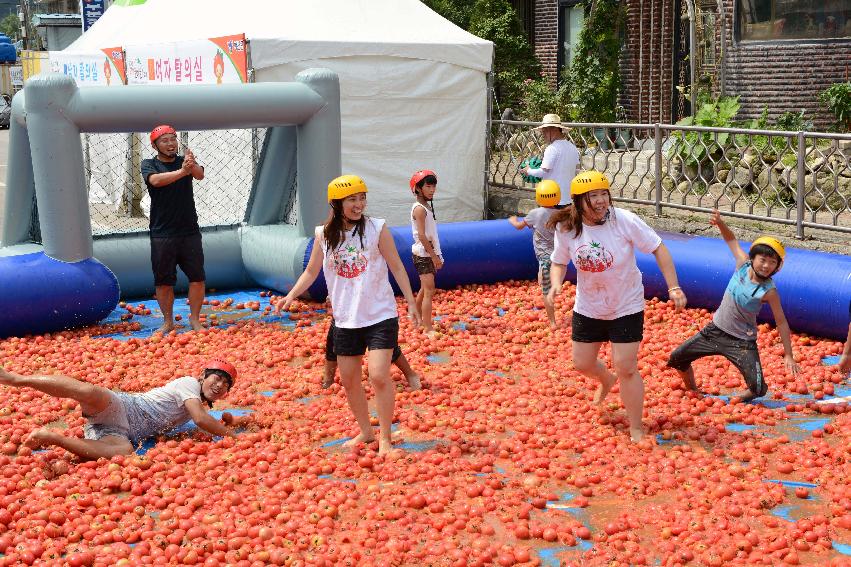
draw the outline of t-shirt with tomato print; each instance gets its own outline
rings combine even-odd
[[[653,253],[662,242],[658,234],[636,215],[630,211],[619,208],[612,208],[609,218],[604,224],[591,226],[584,224],[579,238],[575,237],[575,231],[564,232],[560,227],[555,231],[554,249],[551,258],[554,263],[566,265],[572,260],[577,270],[577,287],[574,311],[582,315],[596,319],[609,320],[644,311],[644,292],[641,273],[636,264],[635,249],[645,253]]]
[[[363,235],[355,234],[354,229],[345,232],[343,240],[334,250],[327,250],[322,226],[316,227],[317,242],[320,246],[323,254],[323,273],[325,277],[336,326],[342,328],[355,329],[369,326],[399,316],[393,292],[388,279],[388,267],[379,249],[379,236],[385,220],[366,216]]]

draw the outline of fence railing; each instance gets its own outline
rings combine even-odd
[[[730,216],[795,226],[796,237],[803,238],[807,227],[851,233],[851,135],[824,133],[725,128],[712,128],[657,124],[619,124],[564,123],[569,129],[565,135],[579,149],[582,170],[595,169],[605,172],[612,183],[612,196],[616,201],[654,206],[658,215],[667,208],[703,212],[718,208]],[[492,121],[488,179],[490,187],[533,191],[535,184],[519,174],[519,167],[531,158],[542,156],[546,145],[540,132],[531,129],[541,123],[514,121]]]

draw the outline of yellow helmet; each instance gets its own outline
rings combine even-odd
[[[751,247],[762,244],[767,246],[774,250],[778,255],[782,263],[785,258],[785,249],[781,242],[777,239],[772,237],[766,236],[762,236],[753,241]]]
[[[542,207],[552,207],[559,204],[561,197],[561,191],[558,183],[552,180],[543,180],[536,185],[535,192],[535,199],[537,204]]]
[[[328,186],[328,202],[337,199],[344,199],[348,196],[363,192],[364,193],[369,192],[364,182],[359,176],[353,175],[343,175],[331,181]]]
[[[596,190],[610,190],[610,184],[605,174],[598,171],[593,170],[583,172],[575,176],[572,181],[570,187],[571,195],[575,196]]]

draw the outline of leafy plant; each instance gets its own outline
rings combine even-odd
[[[619,61],[621,43],[619,33],[625,17],[625,9],[623,4],[617,0],[584,0],[587,15],[578,39],[574,57],[566,76],[569,87],[570,100],[577,105],[578,120],[590,122],[613,122],[616,118],[617,98],[620,86]]]
[[[0,21],[0,33],[3,33],[14,41],[16,41],[20,35],[20,20],[16,14],[9,14]]]
[[[819,99],[836,118],[838,126],[846,131],[851,131],[851,82],[845,82],[843,83],[834,83],[819,95]]]
[[[676,133],[671,137],[675,140],[668,152],[668,159],[678,158],[688,166],[698,166],[710,157],[718,158],[729,144],[731,135],[727,133],[719,133],[686,131]],[[694,117],[687,117],[677,122],[678,125],[728,128],[733,126],[733,121],[740,108],[738,97],[724,97],[708,102],[701,105]]]
[[[803,109],[799,113],[791,112],[785,112],[778,117],[775,122],[774,129],[786,131],[808,131],[813,129],[813,122],[806,115]]]
[[[570,104],[568,86],[564,81],[558,89],[553,90],[547,78],[543,75],[537,79],[527,79],[523,81],[521,91],[521,112],[524,119],[532,121],[540,120],[543,115],[550,113],[558,114],[564,121],[573,121],[575,113],[575,105]]]

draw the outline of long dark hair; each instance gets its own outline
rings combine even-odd
[[[323,234],[327,248],[326,253],[335,250],[344,242],[345,224],[346,220],[343,213],[342,199],[335,199],[330,202],[331,209],[328,219],[324,225]],[[354,226],[354,234],[358,235],[360,239],[361,247],[364,247],[364,237],[366,221],[367,216],[362,214],[360,219],[353,222]]]
[[[586,208],[590,208],[588,201],[588,193],[582,193],[574,197],[572,205],[556,211],[552,214],[546,224],[547,228],[551,230],[559,230],[564,232],[575,231],[574,237],[577,238],[581,235],[583,228],[583,214]],[[612,205],[611,193],[607,190],[610,212]]]

